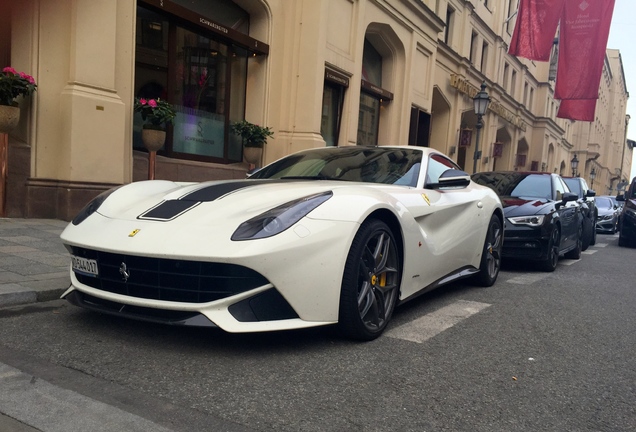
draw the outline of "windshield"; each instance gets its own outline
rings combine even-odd
[[[614,208],[614,204],[612,200],[608,198],[600,197],[595,198],[596,206],[599,208],[612,209]]]
[[[584,196],[582,192],[580,183],[578,179],[570,178],[563,178],[564,182],[565,182],[572,192],[576,193],[580,198]]]
[[[528,174],[512,172],[507,173],[495,172],[487,172],[485,173],[479,173],[472,176],[473,181],[479,184],[490,187],[500,196],[505,197],[553,199],[551,176],[546,174]]]
[[[267,166],[254,174],[249,178],[260,179],[303,179],[332,180],[402,185],[415,187],[419,176],[422,155],[421,151],[408,149],[353,147],[347,148],[325,148],[306,151],[290,155]]]

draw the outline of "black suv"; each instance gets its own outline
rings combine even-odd
[[[636,239],[636,177],[635,177],[626,191],[624,195],[618,195],[616,200],[624,204],[620,215],[619,224],[619,246],[627,246],[635,243]]]
[[[596,223],[598,215],[598,210],[595,203],[595,191],[590,189],[584,179],[580,177],[562,177],[570,190],[578,195],[578,203],[580,204],[582,213],[584,217],[583,234],[583,245],[582,250],[586,250],[590,245],[594,245],[596,242]]]

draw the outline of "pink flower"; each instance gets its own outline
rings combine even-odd
[[[148,101],[148,105],[154,108],[155,107],[157,106],[157,102],[153,99],[152,99]]]
[[[3,72],[8,73],[17,74],[17,72],[14,68],[10,67],[5,67],[3,70]]]
[[[140,97],[139,102],[141,105],[145,105],[147,102],[147,100],[143,98],[141,98]]]
[[[29,82],[31,84],[35,84],[35,81],[33,77],[29,75],[27,75],[26,78]]]

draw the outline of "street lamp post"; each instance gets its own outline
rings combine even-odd
[[[474,105],[474,111],[477,116],[477,122],[476,126],[477,131],[476,135],[475,148],[473,159],[474,159],[473,174],[476,173],[477,165],[477,161],[481,156],[481,152],[479,149],[480,131],[483,126],[483,115],[485,115],[490,101],[489,94],[485,91],[486,87],[485,81],[481,85],[481,90],[475,95],[473,99]]]
[[[578,162],[577,156],[575,153],[574,156],[571,160],[572,176],[575,177],[576,175],[577,170],[579,161]]]
[[[590,176],[591,184],[590,188],[593,189],[593,186],[594,180],[596,176],[595,168],[593,167],[590,173]]]

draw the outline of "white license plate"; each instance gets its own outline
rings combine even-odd
[[[97,261],[93,259],[88,259],[80,257],[71,256],[72,262],[72,267],[73,271],[87,275],[92,276],[98,276],[98,268]]]

